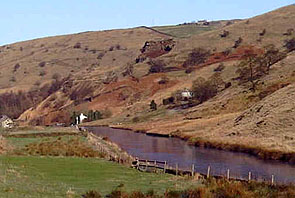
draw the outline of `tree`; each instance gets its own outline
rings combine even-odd
[[[222,79],[221,79],[220,75],[214,75],[208,80],[206,80],[202,77],[198,77],[193,83],[192,90],[194,98],[195,99],[197,99],[200,103],[204,102],[213,97],[218,93],[218,87]]]
[[[283,46],[287,48],[287,51],[288,53],[294,51],[295,49],[295,38],[291,38],[293,39],[285,40],[285,45]]]
[[[282,52],[278,51],[280,50],[276,48],[275,45],[271,44],[265,47],[265,52],[261,57],[261,67],[265,67],[265,71],[268,73],[269,73],[270,67],[274,64],[286,57],[286,54]]]
[[[157,105],[153,99],[150,104],[150,109],[154,111],[157,110]]]
[[[166,68],[164,68],[166,65],[163,60],[152,60],[147,63],[151,66],[149,70],[149,73],[159,73],[164,72],[164,69]]]
[[[89,110],[91,111],[88,111],[88,116],[87,114],[88,120],[89,121],[93,121],[94,119],[94,114],[93,110]]]
[[[238,48],[243,41],[243,40],[240,36],[239,39],[235,41],[235,46],[234,44],[233,48]]]
[[[94,114],[94,120],[102,119],[102,116],[101,112],[97,111],[95,111]]]
[[[72,124],[76,124],[77,122],[77,116],[78,116],[76,112],[74,111],[72,114],[71,118],[71,122]]]
[[[205,63],[205,62],[210,55],[211,54],[209,50],[206,50],[202,48],[195,48],[197,49],[193,49],[191,53],[189,53],[187,60],[183,63],[183,67],[194,66],[200,64]]]
[[[257,80],[259,77],[260,73],[262,70],[257,68],[260,66],[260,60],[262,59],[258,59],[255,54],[247,54],[245,60],[241,61],[239,65],[238,66],[239,69],[235,72],[239,74],[239,79],[241,83],[247,82],[251,82],[251,90],[255,91],[256,90],[256,86],[258,82]]]
[[[245,59],[238,64],[238,70],[235,72],[239,74],[238,80],[239,79],[241,83],[251,82],[251,91],[255,91],[260,78],[265,75],[269,74],[270,69],[272,65],[285,58],[286,54],[282,52],[281,52],[273,45],[269,45],[265,47],[265,50],[264,54],[260,55],[259,56],[253,53],[249,52],[245,55]]]

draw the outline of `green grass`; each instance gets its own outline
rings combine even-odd
[[[58,139],[58,137],[40,137],[28,138],[8,137],[6,139],[10,145],[12,145],[15,150],[25,148],[26,145],[33,143],[39,143],[43,141],[53,141]],[[86,138],[82,136],[76,136],[66,135],[64,136],[60,136],[61,140],[67,141],[73,138],[79,138],[82,142],[86,141]]]
[[[199,34],[216,29],[218,27],[212,26],[198,26],[194,24],[192,24],[190,25],[169,26],[163,26],[151,27],[154,29],[161,32],[172,35],[173,36],[179,38],[187,38],[193,35]]]
[[[0,197],[14,198],[21,197],[65,197],[67,191],[71,188],[77,197],[89,190],[96,190],[105,195],[113,190],[120,184],[124,184],[123,190],[129,192],[139,190],[145,192],[153,188],[157,193],[162,193],[167,189],[183,189],[191,186],[194,182],[164,174],[159,174],[145,173],[113,163],[103,160],[91,158],[62,158],[40,157],[24,157],[0,156]],[[196,181],[194,185],[200,185]]]

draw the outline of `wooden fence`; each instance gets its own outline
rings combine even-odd
[[[212,177],[221,179],[221,178],[229,180],[244,181],[258,181],[258,179],[254,178],[252,174],[252,172],[248,172],[248,178],[242,178],[232,177],[230,174],[230,169],[227,169],[224,175],[216,175],[212,174],[212,170],[210,166],[208,166],[206,174],[195,172],[195,165],[193,164],[192,163],[191,170],[183,170],[179,168],[178,164],[173,165],[175,166],[168,165],[167,161],[149,160],[136,158],[132,163],[132,167],[137,169],[141,171],[150,172],[161,172],[176,175],[188,175],[193,177],[206,178]],[[273,185],[275,184],[275,177],[276,176],[272,175],[268,182]]]

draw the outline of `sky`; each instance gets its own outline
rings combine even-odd
[[[294,4],[295,0],[193,0],[148,0],[144,1],[136,0],[72,0],[1,0],[0,5],[0,45],[8,44],[21,41],[44,37],[90,31],[135,27],[144,25],[149,26],[176,24],[204,19],[209,20],[247,18],[262,14],[286,5]]]

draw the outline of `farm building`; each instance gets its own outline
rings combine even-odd
[[[9,116],[4,115],[0,115],[0,127],[3,128],[12,128],[14,123],[13,120],[8,117]]]

